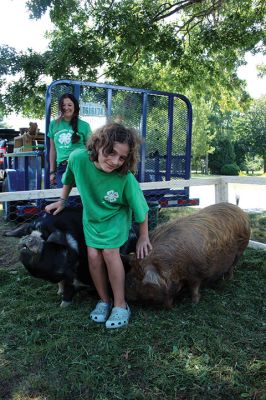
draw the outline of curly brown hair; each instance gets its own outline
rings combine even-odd
[[[88,144],[88,149],[90,152],[90,159],[93,161],[98,161],[98,155],[100,147],[105,155],[111,154],[113,151],[113,147],[115,142],[128,144],[129,148],[129,152],[125,161],[121,167],[117,171],[123,175],[130,171],[134,173],[136,172],[139,153],[139,146],[141,142],[140,138],[136,130],[131,128],[125,127],[124,125],[117,123],[109,123],[96,130],[93,134],[89,139]]]

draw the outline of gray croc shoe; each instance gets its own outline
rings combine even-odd
[[[126,305],[126,308],[117,307],[113,307],[112,311],[109,318],[108,319],[105,324],[106,328],[111,329],[119,328],[127,325],[128,324],[131,313],[130,309],[128,305]]]
[[[108,303],[106,303],[101,300],[97,302],[97,304],[93,311],[90,313],[90,317],[93,321],[98,323],[102,323],[106,322],[110,314],[112,307],[112,302]]]

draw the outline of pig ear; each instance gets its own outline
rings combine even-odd
[[[67,245],[66,235],[61,231],[57,230],[53,232],[52,232],[47,239],[47,242],[53,243],[64,246],[68,246]]]
[[[142,281],[143,284],[151,284],[161,286],[165,286],[165,282],[161,276],[159,274],[154,265],[148,265],[144,270],[144,277]]]

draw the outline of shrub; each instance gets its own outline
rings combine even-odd
[[[221,170],[223,166],[231,164],[235,164],[236,156],[235,157],[234,147],[230,139],[226,138],[220,138],[219,140],[212,143],[212,144],[215,148],[215,151],[211,154],[209,156],[209,167],[212,175],[213,174],[222,174]]]
[[[233,163],[234,164],[226,164],[222,166],[221,170],[221,174],[224,175],[239,175],[240,169],[237,164]]]

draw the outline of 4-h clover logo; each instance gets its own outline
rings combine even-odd
[[[118,193],[113,191],[112,189],[110,192],[109,190],[104,198],[106,201],[111,202],[111,203],[116,201],[118,199],[119,195]]]
[[[62,133],[59,138],[58,140],[60,144],[67,145],[71,142],[71,135],[72,137],[71,133]]]

